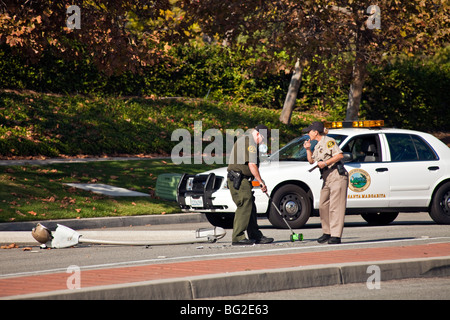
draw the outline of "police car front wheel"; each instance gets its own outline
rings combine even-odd
[[[276,191],[272,197],[274,203],[279,209],[285,219],[292,228],[300,228],[306,223],[310,216],[311,212],[311,202],[306,192],[300,186],[290,184],[281,187]],[[271,204],[269,209],[268,218],[272,225],[278,228],[288,228],[278,212]]]

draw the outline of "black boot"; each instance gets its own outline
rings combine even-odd
[[[324,243],[328,241],[330,239],[331,235],[329,234],[324,234],[319,238],[318,237],[317,242],[320,243]]]

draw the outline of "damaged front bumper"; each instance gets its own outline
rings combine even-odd
[[[181,209],[185,210],[200,211],[204,211],[208,212],[217,210],[222,211],[229,209],[230,205],[229,201],[220,201],[218,204],[215,198],[223,192],[227,199],[227,200],[231,200],[231,196],[229,194],[229,190],[222,186],[226,183],[225,178],[212,173],[207,174],[191,175],[186,173],[182,175],[177,188],[177,201]]]

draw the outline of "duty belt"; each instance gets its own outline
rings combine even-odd
[[[228,173],[227,177],[233,182],[233,187],[237,190],[239,190],[242,180],[245,179],[249,181],[251,181],[252,177],[244,175],[240,172],[232,171],[234,170],[229,170]]]

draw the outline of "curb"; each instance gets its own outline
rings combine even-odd
[[[324,286],[341,285],[352,283],[363,283],[368,282],[371,275],[367,268],[374,265],[380,267],[381,285],[383,281],[411,278],[442,277],[450,276],[450,256],[437,258],[408,259],[389,261],[378,261],[359,263],[348,263],[256,271],[250,271],[204,276],[190,277],[175,279],[157,280],[126,284],[101,286],[72,290],[65,290],[43,293],[6,297],[7,300],[26,299],[44,299],[67,300],[71,299],[88,300],[117,300],[121,299],[132,300],[187,300],[211,298],[225,296],[230,296],[258,292],[267,292]]]
[[[131,216],[109,217],[90,218],[82,219],[70,219],[46,220],[23,222],[12,222],[0,223],[0,231],[31,231],[35,227],[37,223],[41,223],[50,229],[56,228],[57,224],[62,224],[74,230],[99,228],[108,227],[121,227],[136,226],[153,225],[168,224],[187,223],[206,222],[208,221],[205,215],[201,213],[177,213],[179,214],[156,215]]]

